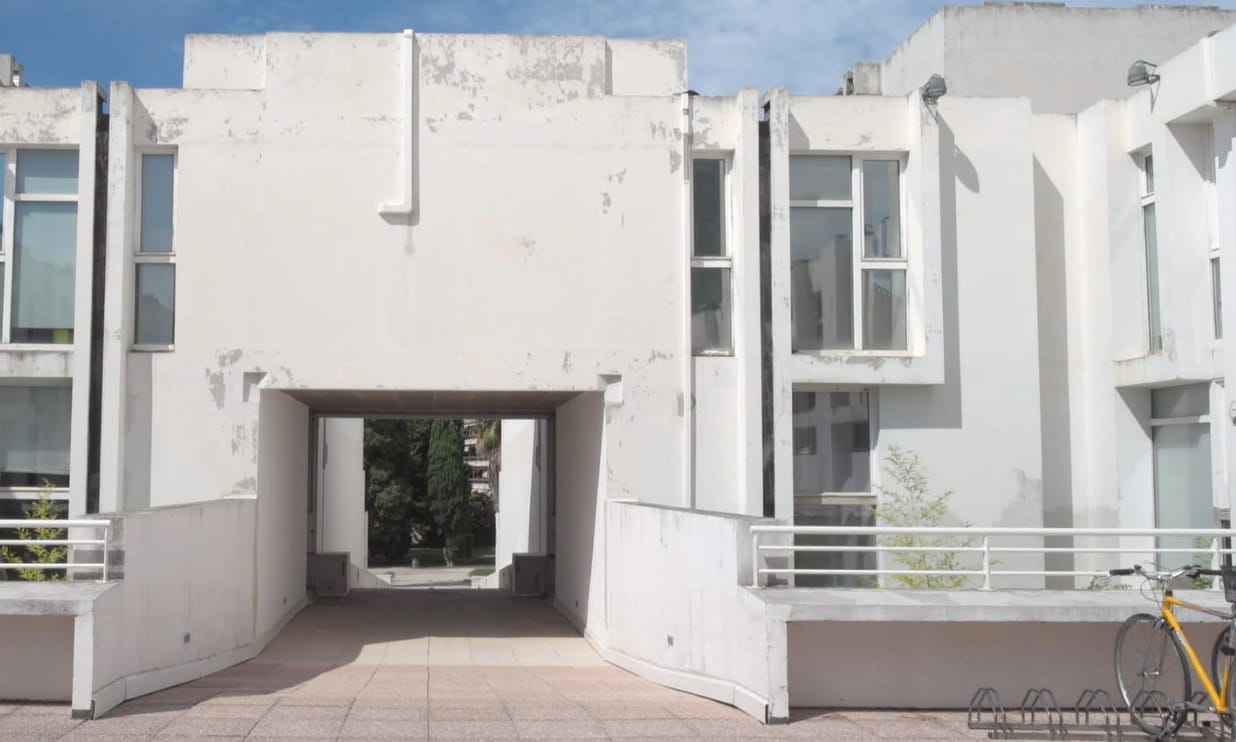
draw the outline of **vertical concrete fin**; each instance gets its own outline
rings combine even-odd
[[[383,217],[410,218],[415,214],[416,192],[416,176],[417,103],[419,82],[416,39],[413,30],[404,30],[400,47],[401,63],[401,106],[400,111],[402,115],[398,182],[402,190],[397,200],[381,203],[378,210]]]

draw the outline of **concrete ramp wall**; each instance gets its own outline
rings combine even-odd
[[[208,674],[255,655],[254,601],[256,498],[248,496],[129,513],[116,517],[124,550],[124,579],[96,600],[93,617],[93,657],[78,659],[74,682],[89,680],[96,715],[125,700]],[[85,661],[92,661],[92,668],[82,667]]]
[[[605,659],[657,682],[734,705],[763,721],[787,718],[785,623],[771,620],[766,606],[742,585],[750,583],[750,528],[758,519],[656,506],[627,501],[608,501],[606,528],[608,632]]]

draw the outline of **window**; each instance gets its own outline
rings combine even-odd
[[[692,163],[692,200],[691,319],[692,351],[697,354],[728,354],[732,352],[732,303],[731,292],[732,260],[727,243],[727,179],[728,161],[720,158],[695,157]]]
[[[791,241],[791,331],[793,351],[856,350],[907,351],[907,260],[901,214],[901,162],[898,158],[833,155],[803,155],[790,157]],[[854,235],[861,235],[861,247],[856,253]]]
[[[1205,195],[1209,244],[1209,257],[1213,327],[1214,340],[1221,340],[1223,336],[1222,313],[1222,294],[1221,289],[1219,225],[1219,200],[1216,185],[1217,162],[1213,145],[1214,141],[1213,127],[1209,127],[1208,136],[1204,139],[1207,143],[1205,175]]]
[[[1216,340],[1222,339],[1223,335],[1222,312],[1222,297],[1220,263],[1219,257],[1215,256],[1210,258],[1212,291],[1212,305],[1214,336]]]
[[[40,487],[49,481],[53,487],[63,488],[69,486],[69,456],[71,421],[71,388],[67,386],[26,386],[0,385],[0,487]]]
[[[50,344],[69,344],[73,342],[77,216],[78,154],[76,150],[36,150],[22,149],[0,153],[0,165],[5,175],[4,209],[0,219],[0,310],[0,342]]]
[[[1151,426],[1156,525],[1160,528],[1214,528],[1216,523],[1213,503],[1209,411],[1209,384],[1196,384],[1151,390]],[[1159,547],[1188,549],[1196,546],[1191,538],[1161,538]],[[1194,561],[1187,554],[1180,554],[1180,562]]]
[[[1157,233],[1155,207],[1154,175],[1153,156],[1148,152],[1140,156],[1141,205],[1145,256],[1148,335],[1148,349],[1151,354],[1162,350],[1162,332],[1159,281],[1159,265],[1157,255]]]
[[[794,442],[793,478],[795,497],[818,500],[822,497],[841,495],[850,500],[856,496],[871,497],[870,431],[870,407],[867,392],[827,391],[794,391],[792,395]]]
[[[135,259],[136,293],[134,344],[137,349],[167,349],[174,344],[175,302],[174,198],[176,165],[174,153],[153,153],[141,155],[140,190],[140,231]]]

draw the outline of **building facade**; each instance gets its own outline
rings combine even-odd
[[[103,116],[97,85],[67,90],[0,86],[0,149],[5,175],[0,393],[0,485],[5,499],[30,498],[46,479],[71,513],[141,519],[222,502],[251,540],[250,582],[210,605],[234,631],[200,645],[174,642],[194,603],[153,615],[137,591],[147,557],[193,592],[218,588],[126,524],[125,581],[96,607],[93,622],[124,651],[97,653],[83,692],[99,709],[188,673],[217,670],[270,639],[309,597],[306,553],[344,551],[363,569],[358,424],[336,418],[437,415],[517,420],[503,453],[498,551],[553,554],[553,601],[615,663],[772,719],[839,696],[797,681],[791,660],[821,646],[784,605],[738,584],[751,574],[750,524],[872,524],[894,450],[917,454],[934,489],[952,491],[947,521],[992,526],[1214,526],[1227,518],[1235,444],[1224,325],[1236,327],[1222,292],[1236,235],[1236,30],[1234,13],[1160,8],[1119,11],[995,5],[942,11],[883,63],[856,65],[841,96],[805,97],[780,89],[714,97],[689,92],[682,42],[435,34],[282,34],[188,37],[182,89],[141,89],[113,82]],[[1061,41],[1056,68],[1032,54],[1036,40],[1079,37],[1117,41],[1102,54],[1122,61],[1087,72],[1092,52]],[[1138,57],[1161,62],[1151,88],[1129,94],[1123,74]],[[1031,550],[1009,560],[1033,573],[1058,557]],[[864,564],[875,557],[857,550],[801,564]],[[949,84],[944,97],[919,90],[933,71]],[[993,37],[1012,61],[987,63],[997,50],[969,40]],[[801,578],[798,587],[852,583]],[[157,618],[168,631],[142,633]]]

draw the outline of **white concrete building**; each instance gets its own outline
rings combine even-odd
[[[1235,241],[1236,14],[1204,9],[1079,10],[1039,4],[943,10],[883,63],[856,66],[844,96],[802,97],[780,89],[710,98],[689,93],[682,42],[424,34],[283,34],[188,37],[183,89],[149,90],[114,82],[102,118],[97,91],[0,87],[0,151],[5,155],[5,303],[0,392],[11,397],[0,426],[0,479],[7,496],[26,496],[37,477],[64,477],[71,514],[104,513],[115,520],[124,578],[74,604],[75,620],[37,626],[0,615],[0,628],[75,647],[72,671],[46,685],[84,713],[251,658],[312,596],[308,555],[347,554],[351,585],[363,584],[365,536],[358,418],[391,414],[504,418],[498,566],[522,551],[552,555],[553,602],[614,664],[777,721],[794,705],[888,705],[879,685],[817,670],[850,661],[882,631],[915,641],[924,664],[1017,622],[1055,620],[1066,682],[1088,682],[1128,598],[991,598],[962,591],[916,598],[808,588],[855,583],[846,575],[785,576],[790,588],[752,588],[766,569],[876,566],[872,552],[752,552],[755,525],[871,524],[893,446],[919,454],[934,491],[953,490],[946,521],[981,526],[1213,527],[1230,507],[1231,397],[1220,288]],[[1027,537],[1003,566],[1033,573],[1115,565],[1116,556],[1044,554],[1042,537]],[[1003,664],[991,653],[937,688],[898,689],[898,705],[941,706]],[[1160,63],[1152,86],[1129,96],[1124,73],[1137,58]],[[1003,587],[1074,587],[1074,577],[1027,574]],[[907,671],[898,655],[867,657],[883,680]],[[21,268],[35,249],[50,257],[33,279]],[[948,83],[943,98],[919,91],[932,72]]]

